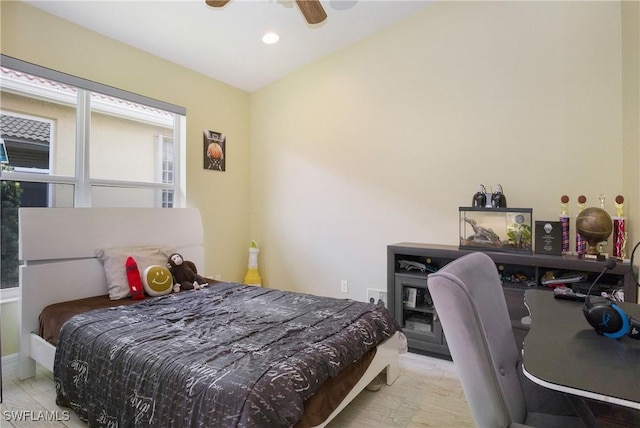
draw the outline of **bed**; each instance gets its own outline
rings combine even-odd
[[[19,377],[25,379],[34,375],[36,362],[55,373],[58,402],[71,408],[93,426],[123,425],[190,426],[325,426],[379,374],[386,370],[386,383],[390,385],[397,379],[401,334],[388,312],[370,304],[236,284],[213,282],[203,289],[150,298],[131,304],[100,309],[74,316],[64,323],[57,346],[40,336],[40,315],[44,309],[63,302],[104,296],[108,288],[104,265],[95,255],[98,248],[170,244],[205,273],[202,220],[198,209],[90,208],[20,209],[20,280],[21,292]],[[87,376],[87,361],[91,359],[90,367],[100,367]],[[153,340],[158,341],[159,350],[145,346]],[[100,389],[93,392],[86,388],[99,381]],[[272,349],[276,342],[286,344],[282,351]],[[224,322],[212,321],[215,314],[222,314]],[[239,365],[249,370],[240,374],[235,371]],[[348,344],[354,337],[361,345]]]

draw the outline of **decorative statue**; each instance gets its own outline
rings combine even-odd
[[[479,190],[474,195],[472,201],[472,207],[485,207],[486,205],[486,189],[484,185],[480,184]]]
[[[566,194],[561,197],[561,212],[560,217],[562,236],[562,250],[563,254],[568,254],[570,251],[570,216],[568,213],[568,206],[569,198]]]
[[[585,254],[586,250],[586,242],[578,231],[576,234],[576,252],[579,256]],[[578,196],[577,213],[577,217],[584,210],[586,201],[586,197],[583,195]]]
[[[258,256],[259,250],[256,241],[251,240],[251,245],[249,249],[249,254],[248,269],[244,279],[245,284],[257,286],[261,286],[261,277],[258,271]]]
[[[564,216],[568,216],[568,203],[570,199],[569,198],[567,195],[563,195],[561,198],[561,215]]]
[[[619,217],[624,217],[623,209],[624,197],[621,195],[617,195],[615,199],[615,203],[614,203],[616,210],[616,216]]]
[[[586,240],[589,245],[587,252],[590,255],[600,255],[597,245],[602,242],[606,241],[611,234],[613,229],[612,220],[608,213],[603,209],[595,207],[590,207],[581,211],[576,218],[576,228],[578,233]]]
[[[626,230],[626,221],[623,210],[624,197],[621,195],[617,195],[615,199],[616,216],[613,220],[613,247],[612,256],[621,259],[626,258],[626,245],[628,236]]]
[[[494,208],[506,208],[507,206],[506,197],[503,192],[502,186],[499,184],[495,187],[497,188],[496,192],[493,193],[491,197],[491,206]]]
[[[465,217],[464,220],[466,222],[471,226],[474,232],[474,235],[468,237],[467,240],[477,242],[483,244],[498,244],[501,242],[499,237],[492,229],[488,229],[481,226],[473,219],[469,219]]]

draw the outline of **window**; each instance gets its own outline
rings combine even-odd
[[[11,153],[11,165],[20,170],[24,171],[28,168],[33,168],[33,172],[49,173],[50,169],[50,156],[49,158],[53,121],[42,118],[15,113],[13,114],[0,114],[0,128],[5,145],[5,149]]]
[[[17,212],[19,207],[82,207],[97,206],[174,207],[179,201],[179,156],[187,114],[184,108],[82,79],[2,55],[0,71],[0,136],[4,142],[7,158],[0,175],[2,211],[2,288],[17,287]]]
[[[175,166],[174,148],[173,139],[165,136],[159,136],[159,146],[158,150],[160,154],[159,165],[160,163],[160,179],[162,183],[168,184],[173,183]],[[172,207],[174,203],[173,190],[162,189],[161,200],[160,205],[164,208]]]

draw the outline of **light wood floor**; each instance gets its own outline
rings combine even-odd
[[[364,391],[328,425],[328,428],[379,428],[416,427],[461,428],[474,426],[457,374],[452,362],[411,353],[405,353],[400,355],[400,376],[391,387],[383,383],[381,389],[376,392]],[[36,377],[23,381],[18,380],[14,373],[5,371],[3,396],[4,400],[0,407],[0,427],[32,427],[45,428],[52,427],[87,428],[70,410],[56,405],[52,373],[39,366]],[[62,421],[22,421],[9,420],[7,411],[26,411],[37,418],[40,411],[57,411],[58,420],[67,418],[62,412],[69,412],[71,419]]]

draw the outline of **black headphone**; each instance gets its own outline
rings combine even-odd
[[[591,285],[587,293],[583,307],[584,316],[591,326],[595,329],[597,333],[613,339],[618,339],[626,335],[635,339],[640,339],[640,322],[626,314],[617,304],[603,297],[599,297],[591,298],[589,293],[593,287],[604,274],[607,271],[616,267],[616,260],[609,258],[605,264],[605,268]]]

